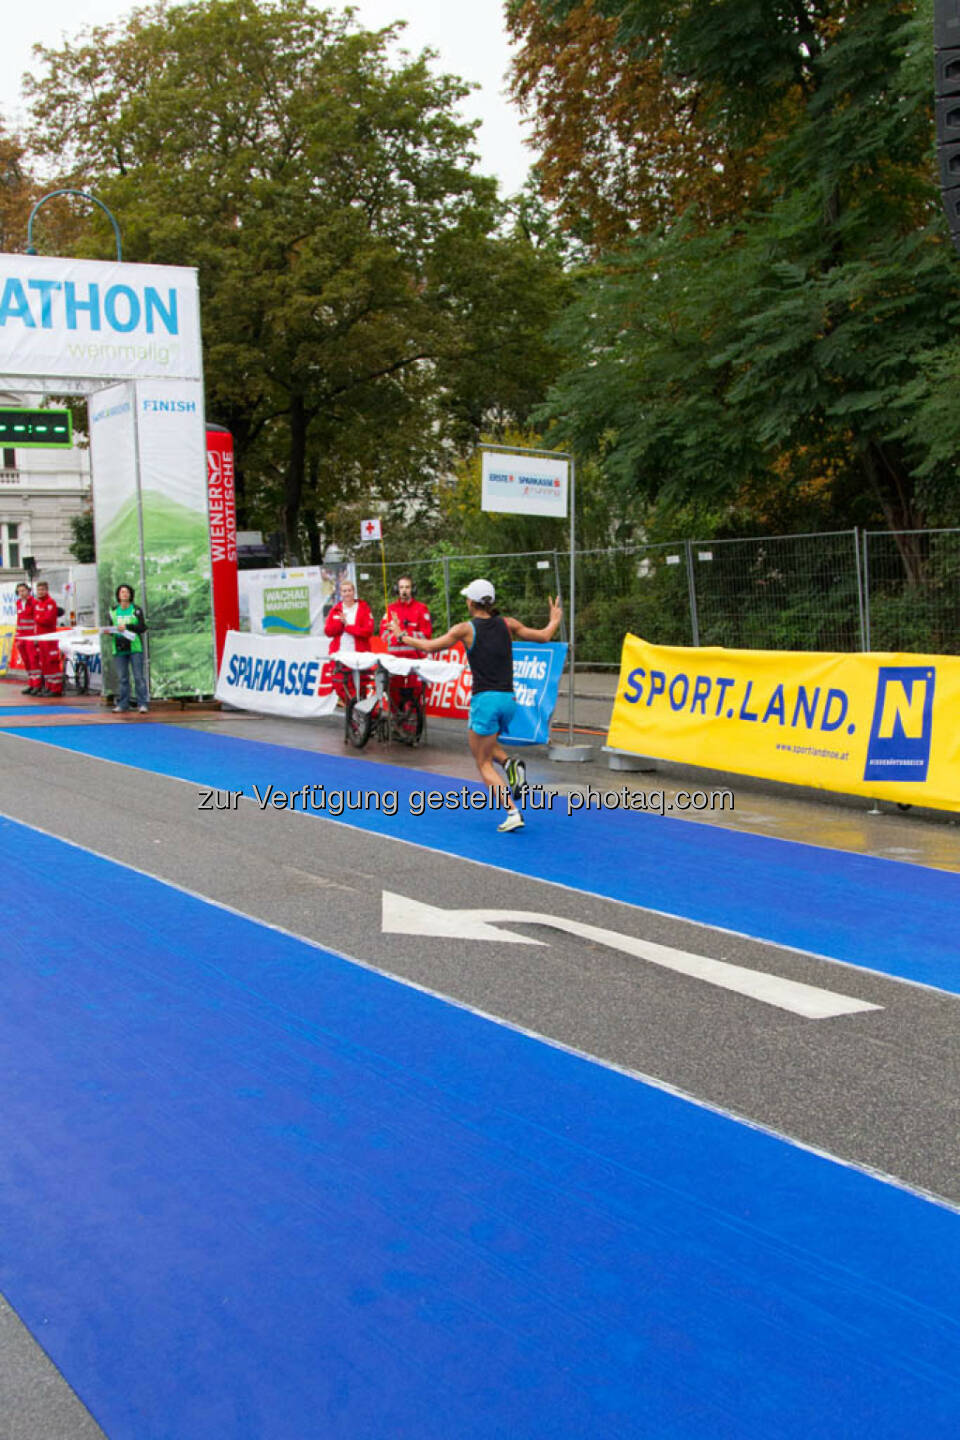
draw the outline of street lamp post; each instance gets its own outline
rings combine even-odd
[[[35,203],[28,218],[26,254],[34,256],[38,253],[33,243],[33,226],[34,218],[43,205],[55,198],[68,195],[80,197],[90,201],[101,208],[107,216],[113,228],[117,251],[117,261],[122,263],[122,245],[118,222],[108,207],[94,195],[77,189],[65,188],[48,193]]]

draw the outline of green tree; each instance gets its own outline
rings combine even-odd
[[[39,54],[47,72],[30,84],[35,152],[102,196],[122,221],[127,258],[199,267],[209,413],[235,434],[241,514],[279,508],[289,553],[321,547],[327,516],[345,494],[376,492],[389,500],[430,491],[462,421],[491,406],[528,406],[543,397],[535,378],[543,353],[510,357],[503,335],[484,353],[471,316],[472,298],[499,282],[525,310],[526,337],[538,345],[551,316],[530,315],[532,293],[552,304],[550,283],[532,284],[531,270],[546,280],[551,263],[496,232],[500,218],[495,182],[475,173],[472,127],[458,120],[455,107],[468,89],[459,79],[432,73],[428,54],[393,65],[388,52],[398,27],[372,33],[358,29],[350,12],[316,11],[302,0],[201,0],[137,10],[124,22]],[[107,236],[92,217],[88,244],[101,249]]]
[[[93,512],[88,510],[79,515],[70,518],[70,526],[72,537],[69,552],[81,564],[93,563],[96,559]]]
[[[602,449],[610,478],[660,505],[699,502],[727,511],[732,529],[747,497],[762,498],[773,528],[801,497],[824,522],[883,524],[898,532],[956,516],[956,332],[960,309],[956,265],[940,210],[933,157],[930,6],[863,0],[851,5],[715,4],[663,5],[603,3],[632,35],[669,33],[669,67],[679,83],[714,87],[713,120],[726,144],[757,140],[792,102],[796,123],[770,146],[765,181],[739,218],[705,225],[695,212],[635,240],[581,276],[581,294],[563,322],[563,339],[574,364],[555,387],[544,416],[581,447]],[[920,558],[911,537],[897,541],[908,577],[919,578]]]
[[[9,133],[0,121],[0,250],[7,252],[22,250],[25,246],[28,214],[34,199],[33,178],[30,172],[23,142],[17,135]]]
[[[693,205],[714,221],[737,213],[753,193],[763,172],[764,158],[778,126],[789,124],[790,102],[779,107],[785,112],[746,144],[736,135],[724,135],[717,123],[715,82],[678,69],[679,11],[692,7],[662,7],[656,23],[645,28],[622,23],[616,7],[590,0],[510,0],[506,7],[508,28],[519,45],[513,65],[512,97],[530,117],[538,156],[536,170],[543,196],[555,206],[564,228],[593,251],[622,244],[633,235],[675,218]],[[711,0],[709,16],[701,17],[705,33],[713,35],[720,6]],[[748,6],[738,5],[732,19]]]

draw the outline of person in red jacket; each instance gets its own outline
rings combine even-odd
[[[35,643],[44,686],[39,693],[53,697],[61,697],[64,675],[62,654],[56,641]],[[47,582],[37,581],[34,604],[37,637],[56,632],[58,615],[63,613],[49,593]]]
[[[396,583],[396,600],[389,605],[380,625],[380,636],[387,644],[389,653],[402,658],[419,658],[420,652],[398,640],[391,627],[391,621],[396,620],[402,632],[430,640],[433,632],[431,613],[426,604],[416,599],[413,578],[403,574]],[[390,683],[391,708],[398,712],[411,696],[416,697],[423,690],[423,681],[417,676],[412,675],[408,677],[392,676]]]
[[[34,610],[35,600],[29,586],[24,581],[16,585],[16,643],[27,675],[28,683],[21,693],[28,695],[40,695],[42,688],[42,674],[37,653],[37,647],[30,641],[36,632],[36,622]]]
[[[351,581],[343,579],[339,587],[340,597],[327,616],[325,624],[325,634],[331,638],[330,654],[342,657],[347,654],[369,652],[371,648],[370,639],[374,632],[373,616],[366,602],[357,598],[355,586]],[[335,675],[333,680],[334,688],[341,700],[346,701],[347,695],[341,679]]]

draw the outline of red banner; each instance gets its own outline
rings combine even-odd
[[[464,718],[469,714],[472,686],[472,674],[467,664],[464,646],[459,642],[453,646],[435,653],[431,658],[456,661],[464,667],[461,675],[453,680],[429,686],[426,699],[426,714],[434,716],[452,718]]]
[[[207,427],[207,436],[209,518],[216,653],[216,663],[219,670],[227,630],[239,630],[239,603],[238,594],[233,440],[230,433],[222,427]]]

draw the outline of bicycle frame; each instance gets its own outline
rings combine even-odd
[[[363,747],[373,734],[381,742],[397,739],[411,747],[420,743],[424,726],[424,687],[422,681],[409,688],[415,692],[415,699],[398,711],[394,709],[391,700],[391,675],[380,663],[361,669],[338,661],[335,672],[337,687],[345,706],[345,742],[358,749]]]
[[[79,652],[69,653],[64,650],[62,657],[64,672],[63,693],[67,693],[71,687],[79,694],[87,694],[89,687],[89,668],[86,656]]]

